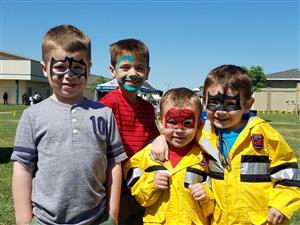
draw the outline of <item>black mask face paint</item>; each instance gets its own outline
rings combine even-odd
[[[224,93],[225,94],[218,92],[218,94],[213,96],[213,95],[208,94],[208,97],[207,110],[214,111],[212,112],[221,111],[226,111],[228,112],[237,110],[241,110],[240,101],[240,97],[239,93],[235,96],[229,96]]]
[[[50,63],[50,73],[51,79],[53,76],[57,76],[59,80],[60,79],[61,79],[68,73],[69,76],[73,76],[74,75],[79,79],[83,76],[87,78],[87,67],[83,59],[79,60],[74,60],[73,57],[69,58],[70,57],[67,57],[63,60],[57,60],[52,57]]]

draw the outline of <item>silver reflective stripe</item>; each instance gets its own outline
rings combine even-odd
[[[205,182],[210,188],[211,190],[212,186],[212,182],[211,177],[208,176]]]
[[[127,178],[127,186],[130,187],[133,185],[134,181],[136,181],[136,179],[143,175],[144,172],[140,169],[138,168],[133,168],[132,173],[132,175],[131,176]]]
[[[205,149],[207,153],[209,153],[211,157],[212,157],[217,161],[211,160],[209,160],[209,170],[215,172],[219,172],[223,173],[224,171],[224,167],[223,167],[220,159],[220,155],[219,151],[215,148],[213,146],[206,138],[201,138],[200,143],[204,149]]]
[[[220,166],[221,164],[220,155],[218,150],[205,138],[201,138],[200,141],[201,146],[203,146],[203,147],[206,151],[207,152],[217,161],[220,162]]]
[[[285,179],[290,180],[300,181],[300,177],[298,169],[294,168],[285,168],[287,169],[283,169],[276,173],[271,175],[271,178],[274,180],[281,180]]]
[[[208,164],[209,168],[209,171],[221,173],[225,172],[224,171],[224,169],[222,165],[218,162],[211,160],[210,159]]]
[[[190,184],[201,183],[203,182],[203,176],[200,175],[192,172],[187,171],[185,176],[184,183]]]
[[[210,132],[211,128],[211,122],[209,120],[205,120],[204,127],[203,127],[206,131]]]
[[[248,124],[253,120],[256,118],[259,118],[257,116],[254,116],[250,117],[247,123]]]
[[[241,165],[240,172],[241,174],[250,175],[264,175],[269,174],[269,164],[271,163],[258,162],[260,163],[254,162],[242,162]]]

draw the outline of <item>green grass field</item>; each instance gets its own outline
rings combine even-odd
[[[14,214],[12,202],[11,187],[12,165],[10,161],[10,157],[14,141],[17,124],[22,113],[25,107],[26,106],[4,105],[0,105],[0,225],[11,225],[15,224],[14,219]]]
[[[15,136],[16,127],[23,110],[27,107],[23,106],[7,105],[0,105],[0,225],[11,225],[15,224],[13,207],[12,203],[11,188],[12,164],[9,159],[11,154]],[[278,130],[297,154],[299,164],[300,166],[300,116],[291,114],[262,114],[258,115],[270,122],[272,126]],[[300,225],[300,211],[293,216],[290,224],[295,225]]]

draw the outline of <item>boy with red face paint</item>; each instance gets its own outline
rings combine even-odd
[[[164,136],[167,141],[170,151],[170,159],[163,163],[157,162],[151,159],[151,143],[128,160],[124,168],[124,174],[127,185],[130,189],[132,194],[143,207],[147,207],[143,218],[144,224],[175,224],[196,225],[209,224],[209,216],[212,211],[214,202],[209,188],[205,186],[207,190],[204,189],[201,183],[206,181],[207,173],[207,162],[200,147],[193,142],[195,135],[200,123],[201,117],[201,107],[200,98],[187,88],[172,89],[165,93],[161,100],[160,107],[159,123]]]
[[[110,50],[111,60],[110,69],[112,77],[118,81],[119,87],[102,98],[100,102],[111,108],[115,116],[120,133],[123,145],[128,157],[129,158],[149,143],[160,134],[155,122],[155,114],[154,107],[148,102],[136,95],[138,90],[148,78],[150,70],[149,61],[149,51],[146,45],[141,41],[134,39],[124,39],[110,45]],[[141,207],[131,195],[124,182],[123,181],[119,219],[119,225],[143,225],[142,219],[144,212],[144,208]]]
[[[252,224],[288,224],[288,220],[300,207],[300,176],[296,156],[281,135],[264,120],[256,116],[252,116],[249,111],[254,101],[251,90],[251,79],[243,68],[232,65],[222,65],[212,70],[208,75],[204,84],[204,99],[206,106],[207,119],[197,135],[196,141],[209,155],[209,175],[211,179],[211,186],[215,201],[215,205],[211,225]],[[153,143],[153,157],[163,161],[167,158],[168,147],[162,139],[166,138],[162,136]],[[165,146],[163,151],[159,146]],[[159,150],[157,154],[154,150]]]

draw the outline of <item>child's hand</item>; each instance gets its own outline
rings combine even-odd
[[[154,176],[154,182],[156,191],[157,190],[167,190],[169,187],[169,183],[170,175],[169,173],[158,171],[160,172],[156,172]]]
[[[281,224],[285,219],[285,217],[281,212],[274,208],[270,208],[268,214],[268,223],[275,225]]]
[[[202,183],[195,183],[197,184],[193,184],[189,185],[190,192],[193,198],[198,201],[202,201],[206,199],[207,196],[205,190],[201,184]]]
[[[152,143],[151,154],[151,158],[156,161],[164,162],[164,161],[168,160],[168,156],[169,152],[168,146],[165,138],[164,135],[159,135]]]

